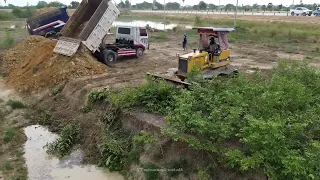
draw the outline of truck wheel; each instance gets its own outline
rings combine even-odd
[[[294,12],[291,12],[291,15],[294,16],[295,15]]]
[[[306,16],[307,14],[305,12],[301,15]]]
[[[103,50],[103,63],[107,65],[108,66],[112,66],[116,61],[116,53],[114,51],[108,50]]]
[[[143,48],[137,48],[136,53],[136,57],[139,58],[142,56],[143,56],[144,51]]]

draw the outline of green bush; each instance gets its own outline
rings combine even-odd
[[[108,90],[106,89],[99,89],[101,90],[96,90],[92,92],[88,95],[88,103],[91,104],[95,103],[96,102],[104,100],[108,95]]]
[[[127,164],[128,160],[128,156],[132,148],[132,139],[130,135],[125,131],[120,129],[113,129],[109,128],[105,134],[103,138],[103,142],[100,146],[101,160],[101,164],[105,167],[109,169],[111,171],[121,171]]]
[[[12,13],[15,17],[20,18],[28,18],[34,16],[36,13],[36,8],[32,7],[27,7],[24,9],[18,7],[14,7],[16,8],[13,8]]]
[[[148,111],[157,113],[162,114],[166,114],[169,110],[173,108],[174,96],[180,92],[180,90],[169,84],[163,81],[158,81],[148,77],[146,83],[138,87],[133,89],[129,89],[125,90],[118,94],[111,95],[111,99],[116,105],[124,107],[146,107]]]
[[[0,21],[3,21],[15,19],[14,15],[12,13],[8,12],[0,12]]]
[[[143,169],[145,177],[146,180],[160,180],[160,175],[159,170],[158,172],[159,167],[153,164],[145,164],[144,166],[143,164]]]
[[[25,106],[21,101],[11,100],[11,99],[7,102],[7,106],[8,105],[13,109],[18,109],[25,108]]]
[[[3,137],[4,143],[8,143],[12,141],[14,138],[16,134],[16,132],[14,128],[7,128],[6,130],[5,128],[4,135],[4,139]]]
[[[14,44],[14,40],[12,36],[11,35],[10,31],[6,31],[6,36],[3,42],[3,46],[6,48],[9,48],[13,46]]]
[[[219,77],[209,81],[198,80],[198,85],[190,90],[175,90],[161,83],[151,82],[138,88],[140,91],[134,93],[133,98],[127,98],[127,103],[133,106],[140,105],[152,112],[160,112],[167,114],[165,134],[176,140],[185,141],[193,148],[214,153],[218,161],[238,171],[245,172],[252,170],[263,170],[271,179],[314,179],[311,177],[317,177],[320,170],[318,158],[320,151],[320,103],[320,73],[304,64],[295,63],[289,64],[280,63],[278,68],[273,70],[268,77],[263,76],[257,72],[251,75],[240,74],[235,78]],[[196,81],[197,77],[192,79]]]
[[[81,130],[80,125],[76,124],[68,124],[62,129],[59,135],[60,137],[56,140],[53,142],[49,144],[47,144],[48,150],[47,148],[47,153],[50,154],[56,155],[60,158],[70,154],[74,145],[79,141],[80,137],[80,132]]]

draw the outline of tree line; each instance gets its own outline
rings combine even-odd
[[[46,1],[39,1],[37,5],[33,6],[30,6],[28,3],[26,6],[22,7],[16,6],[12,4],[8,4],[8,6],[0,6],[0,9],[8,9],[21,8],[26,9],[27,7],[30,8],[34,8],[39,9],[43,8],[56,7],[67,7],[71,9],[76,9],[80,4],[80,3],[76,1],[72,1],[69,5],[64,4],[58,1],[55,1],[47,3]]]
[[[182,10],[180,9],[187,10],[216,10],[227,11],[231,11],[235,10],[236,6],[233,4],[228,4],[223,6],[219,6],[214,4],[208,4],[203,1],[200,1],[199,4],[191,6],[186,6],[182,7],[182,5],[176,2],[172,2],[166,3],[165,8],[167,10]],[[279,5],[274,5],[271,3],[264,5],[252,4],[254,5],[241,5],[237,7],[241,11],[251,11],[255,10],[260,11],[279,11],[283,10],[285,11],[291,9],[289,8],[301,7],[305,7],[311,10],[315,10],[316,8],[320,6],[320,4],[303,4],[287,7],[281,4]],[[154,4],[145,1],[131,6],[129,0],[125,0],[124,3],[122,0],[118,5],[119,9],[120,8],[145,10],[146,9],[160,10],[164,10],[164,4],[162,4],[156,1]]]

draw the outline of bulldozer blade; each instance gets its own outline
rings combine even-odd
[[[163,75],[154,74],[150,73],[147,73],[147,75],[153,77],[153,78],[163,80],[168,82],[176,86],[183,86],[183,88],[189,89],[189,86],[192,84],[185,82],[184,82],[180,80],[173,78],[175,77],[170,77]]]

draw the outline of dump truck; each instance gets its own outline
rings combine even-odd
[[[27,28],[29,35],[38,35],[43,36],[49,38],[58,38],[59,33],[63,28],[66,23],[69,19],[69,17],[67,13],[67,7],[61,7],[63,8],[58,8],[47,12],[43,14],[32,17],[27,19]]]
[[[112,26],[112,23],[117,19],[120,14],[119,10],[111,1],[107,0],[83,0],[79,6],[64,27],[60,32],[61,36],[58,41],[56,47],[54,48],[54,52],[63,55],[73,57],[78,50],[81,44],[90,50],[93,54],[100,53],[102,49],[101,48],[104,40]]]

